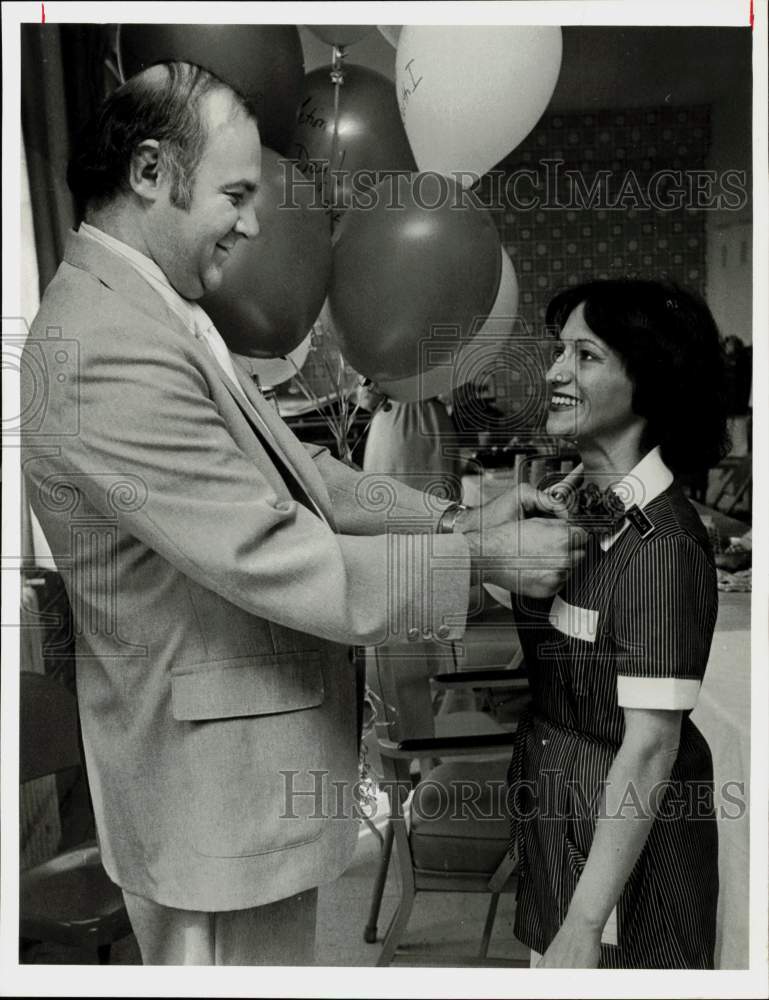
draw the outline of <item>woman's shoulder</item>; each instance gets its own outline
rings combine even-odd
[[[643,508],[645,518],[643,535],[635,531],[635,539],[625,553],[617,580],[616,598],[629,588],[647,593],[651,583],[659,595],[693,590],[716,600],[717,583],[714,557],[707,531],[695,509],[680,488],[674,484]]]
[[[642,540],[651,546],[665,539],[667,547],[680,548],[683,552],[693,547],[700,548],[708,555],[712,557],[712,549],[707,530],[696,510],[678,484],[673,483],[643,509],[651,525],[650,533]]]

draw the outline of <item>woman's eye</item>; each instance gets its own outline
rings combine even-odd
[[[592,361],[599,360],[598,356],[591,351],[587,349],[581,349],[580,354],[580,360],[588,361]]]
[[[563,344],[555,344],[551,349],[551,358],[553,362],[557,361],[563,356],[565,352],[565,348]]]
[[[227,192],[226,195],[229,200],[235,206],[239,205],[242,196],[236,192]]]

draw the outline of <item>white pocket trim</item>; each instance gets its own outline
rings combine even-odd
[[[562,634],[591,643],[595,643],[599,620],[599,611],[578,607],[565,602],[560,596],[556,594],[549,613],[549,623]]]

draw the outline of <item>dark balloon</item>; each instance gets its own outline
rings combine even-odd
[[[319,190],[339,209],[354,202],[355,190],[371,189],[379,179],[376,175],[391,171],[416,171],[416,166],[401,119],[393,82],[377,72],[358,65],[345,65],[344,82],[339,90],[339,113],[337,154],[332,168],[338,178],[333,191],[324,181],[322,163],[331,160],[334,126],[334,85],[331,79],[331,66],[310,72],[305,78],[297,127],[290,143],[289,154],[298,160],[301,168],[316,178]],[[361,171],[370,172],[371,176],[363,177]]]
[[[323,41],[327,43],[341,48],[354,43],[369,34],[375,29],[375,25],[307,25],[310,31]]]
[[[303,53],[297,27],[292,25],[249,25],[125,24],[120,27],[120,48],[123,72],[126,79],[150,65],[162,61],[186,61],[202,66],[251,99],[256,108],[261,137],[265,145],[284,153],[295,125],[304,72]]]
[[[329,295],[329,313],[345,359],[360,373],[373,379],[397,379],[413,375],[426,364],[422,354],[426,341],[437,326],[454,328],[459,342],[472,337],[478,318],[488,316],[500,284],[501,258],[499,237],[490,215],[473,203],[453,180],[434,174],[414,174],[397,184],[385,179],[375,190],[376,203],[369,208],[353,208],[346,212],[338,228],[333,253],[333,269]]]
[[[225,268],[223,282],[217,291],[203,298],[201,303],[232,351],[250,357],[281,357],[296,347],[307,334],[322,308],[331,272],[331,247],[328,220],[322,206],[313,207],[316,195],[294,163],[289,163],[272,150],[262,148],[262,176],[256,207],[260,231],[256,238],[238,242]]]

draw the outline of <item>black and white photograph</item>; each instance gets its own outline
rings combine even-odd
[[[26,996],[764,997],[769,992],[768,757],[766,470],[759,440],[767,430],[769,199],[766,0],[500,3],[8,3],[3,6],[3,350],[0,994]]]

